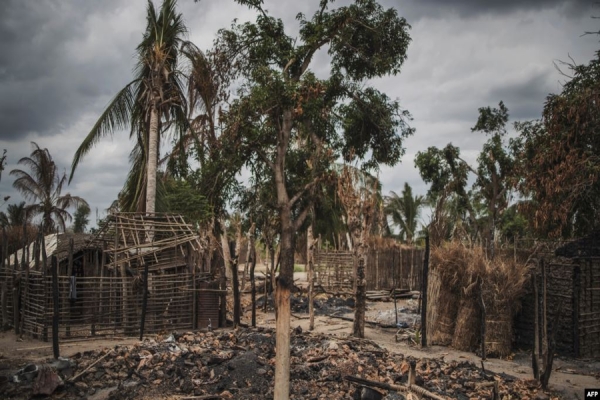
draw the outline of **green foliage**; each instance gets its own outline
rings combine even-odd
[[[196,225],[205,223],[211,216],[210,208],[205,197],[188,181],[180,179],[171,179],[166,180],[165,187],[165,195],[166,211],[182,215],[188,223]]]
[[[85,200],[77,196],[72,196],[68,193],[62,194],[63,185],[68,181],[66,173],[61,176],[56,165],[47,149],[41,149],[36,143],[32,142],[33,150],[30,157],[21,158],[18,163],[29,168],[30,172],[19,169],[12,170],[9,175],[17,177],[12,186],[19,191],[25,199],[34,202],[26,207],[28,219],[40,215],[42,219],[42,229],[45,234],[65,229],[66,222],[72,219],[71,215],[68,211],[69,208],[88,204]]]
[[[474,238],[483,233],[492,240],[499,219],[508,205],[512,188],[518,180],[513,142],[506,143],[504,138],[509,117],[508,110],[501,101],[498,108],[485,107],[479,108],[479,117],[471,132],[482,132],[490,136],[484,144],[477,160],[478,164],[476,169],[468,165],[460,156],[460,149],[449,143],[443,150],[432,146],[425,152],[416,153],[415,163],[424,181],[431,184],[428,194],[429,199],[446,208],[443,213],[440,209],[438,214],[451,221],[447,228],[447,234],[451,234],[458,222],[461,221],[460,226],[466,230],[470,237]],[[469,173],[475,174],[476,179],[471,189],[467,190]],[[437,201],[441,198],[449,198],[442,202]]]
[[[257,21],[232,25],[231,29],[220,31],[214,51],[228,60],[232,73],[245,78],[224,119],[228,131],[235,137],[236,149],[225,155],[224,165],[230,164],[228,158],[246,154],[244,162],[253,172],[254,185],[269,185],[274,200],[269,201],[277,210],[287,203],[298,228],[315,199],[323,193],[319,187],[331,179],[331,166],[339,157],[349,162],[361,161],[364,169],[377,169],[380,164],[395,165],[403,154],[402,140],[414,132],[405,121],[411,117],[384,94],[372,88],[364,86],[363,79],[397,73],[406,56],[406,49],[409,42],[408,25],[393,9],[385,10],[375,1],[362,0],[333,10],[328,9],[329,1],[321,1],[319,10],[309,19],[299,14],[300,27],[299,36],[294,38],[286,34],[282,21],[268,15],[259,2],[241,2],[259,10]],[[328,45],[333,67],[327,79],[319,79],[310,70],[312,58],[316,51]],[[274,190],[276,171],[283,172],[284,189]]]
[[[6,154],[7,152],[5,148],[2,155],[0,158],[0,179],[1,181],[2,173],[4,170],[6,163]]]
[[[596,57],[587,64],[580,65],[566,64],[573,78],[565,84],[561,93],[548,95],[543,111],[541,120],[516,124],[516,128],[520,133],[519,139],[513,142],[513,146],[518,153],[519,167],[522,173],[519,189],[530,200],[522,205],[532,225],[539,235],[560,236],[566,237],[585,235],[600,227],[600,52],[596,52]]]
[[[405,240],[410,244],[414,239],[417,234],[418,220],[421,208],[425,205],[425,200],[423,196],[413,196],[411,186],[406,182],[400,196],[398,196],[394,191],[390,191],[390,195],[385,197],[385,206],[384,210],[385,214],[391,218],[393,224],[400,229],[399,238]]]
[[[0,226],[9,227],[20,227],[29,220],[27,215],[26,208],[26,202],[24,201],[17,204],[8,204],[6,213],[0,211]]]
[[[87,226],[89,222],[89,216],[91,211],[88,205],[83,204],[78,207],[74,215],[73,230],[74,233],[84,233]]]
[[[184,86],[180,69],[180,50],[183,43],[183,38],[187,32],[181,14],[176,12],[176,0],[164,0],[158,11],[150,0],[147,6],[147,25],[141,42],[137,47],[137,63],[134,69],[134,79],[119,92],[101,115],[74,155],[71,168],[71,180],[78,165],[87,153],[102,139],[118,130],[129,129],[131,138],[137,139],[135,146],[130,155],[131,169],[119,198],[121,211],[142,211],[145,206],[146,188],[148,184],[147,173],[150,128],[149,120],[152,112],[159,112],[158,136],[160,149],[160,137],[168,128],[181,136],[190,127],[186,115],[186,103],[184,93]]]

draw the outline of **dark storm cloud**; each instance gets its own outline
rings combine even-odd
[[[549,70],[524,80],[519,80],[507,84],[498,81],[498,86],[493,87],[489,92],[488,99],[491,107],[497,107],[499,101],[503,101],[509,109],[511,121],[538,119],[541,115],[542,110],[545,99],[553,90],[552,77]]]
[[[132,38],[122,37],[115,41],[108,22],[121,11],[114,0],[99,2],[66,2],[52,1],[36,2],[16,0],[2,0],[0,7],[0,138],[4,140],[18,140],[28,134],[48,135],[68,126],[81,110],[81,105],[92,105],[101,100],[105,103],[121,82],[120,75],[131,69],[131,62],[123,62],[122,57],[127,54],[130,60],[133,46],[123,46]],[[106,42],[99,41],[91,35],[99,36],[99,32],[92,32],[90,25],[106,19]],[[96,40],[94,48],[77,48],[79,44],[84,44],[91,40]],[[89,63],[91,51],[95,60]],[[105,74],[107,70],[114,70],[112,75]]]
[[[384,4],[397,7],[403,16],[407,18],[409,22],[417,20],[423,17],[444,18],[452,14],[466,18],[489,14],[506,14],[523,11],[555,9],[565,16],[572,17],[578,17],[582,15],[589,15],[600,14],[600,9],[594,1],[586,0],[426,0],[385,0]]]

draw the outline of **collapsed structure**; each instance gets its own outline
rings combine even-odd
[[[4,325],[10,324],[23,333],[46,340],[53,315],[54,297],[59,299],[59,337],[84,337],[105,334],[138,335],[145,319],[145,332],[152,333],[164,330],[205,328],[210,324],[215,327],[219,324],[219,307],[223,297],[208,266],[203,261],[201,244],[197,232],[178,215],[164,214],[117,213],[109,215],[96,235],[49,235],[14,254],[6,261],[2,273],[6,291],[2,305]],[[53,289],[51,271],[53,258],[56,264],[58,279],[57,291]]]

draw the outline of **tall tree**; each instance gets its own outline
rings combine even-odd
[[[515,124],[520,136],[513,144],[518,153],[519,167],[522,178],[519,188],[529,201],[522,204],[538,234],[553,236],[585,235],[600,227],[600,50],[595,57],[588,64],[578,65],[570,64],[566,65],[573,77],[564,85],[561,93],[548,95],[544,107],[541,120]]]
[[[258,12],[256,23],[234,24],[231,29],[220,31],[217,46],[238,73],[245,79],[227,115],[227,128],[237,134],[240,146],[253,149],[247,163],[264,165],[258,171],[270,174],[276,195],[280,233],[281,267],[276,290],[277,313],[275,399],[289,399],[290,336],[290,292],[293,282],[294,250],[294,235],[303,223],[311,207],[311,189],[329,179],[332,163],[340,156],[347,162],[361,162],[365,169],[377,169],[380,164],[395,165],[403,154],[403,137],[413,132],[405,123],[408,113],[401,111],[397,101],[391,101],[385,94],[365,85],[367,79],[400,72],[410,38],[406,21],[398,16],[395,9],[385,9],[374,0],[356,0],[349,5],[329,10],[330,0],[321,0],[319,8],[310,19],[299,13],[300,29],[297,39],[288,35],[281,20],[267,14],[260,0],[238,0]],[[315,53],[326,47],[331,57],[331,71],[327,79],[319,79],[309,70]]]
[[[27,217],[32,218],[40,214],[42,221],[42,229],[44,233],[50,233],[59,230],[65,231],[66,223],[72,219],[69,208],[84,205],[89,206],[83,198],[62,193],[63,187],[67,181],[66,172],[61,175],[47,148],[41,149],[36,143],[32,142],[33,150],[30,156],[20,159],[17,163],[29,167],[30,173],[20,169],[11,170],[10,175],[16,177],[13,185],[26,199],[34,202],[26,207]]]
[[[81,233],[85,232],[85,230],[89,222],[89,217],[91,210],[87,205],[80,205],[77,209],[74,215],[73,230],[76,233]]]
[[[129,128],[131,137],[137,138],[136,146],[131,154],[132,169],[125,184],[123,201],[126,209],[154,213],[156,204],[157,172],[161,134],[169,127],[174,127],[181,135],[187,130],[186,106],[181,73],[179,69],[179,56],[184,36],[187,32],[181,14],[176,11],[176,0],[164,0],[159,11],[150,0],[147,6],[147,25],[142,41],[137,48],[137,63],[134,70],[135,78],[120,91],[111,102],[95,124],[76,152],[72,164],[71,180],[76,168],[84,156],[105,136],[110,136],[117,130]]]
[[[461,158],[459,148],[449,144],[442,150],[432,146],[425,152],[418,152],[415,163],[424,181],[431,184],[428,196],[439,204],[446,204],[446,201],[439,201],[440,197],[454,196],[454,206],[459,215],[464,215],[471,229],[471,238],[478,234],[482,214],[478,209],[478,205],[483,204],[485,208],[485,233],[492,247],[496,225],[503,212],[508,206],[510,191],[515,182],[515,162],[512,146],[505,142],[506,130],[506,124],[508,120],[508,110],[501,100],[497,108],[485,107],[479,108],[479,117],[471,132],[482,132],[490,136],[484,144],[477,160],[477,168],[473,167]],[[467,187],[469,173],[475,174],[476,179],[470,192]]]
[[[4,226],[21,227],[24,223],[28,222],[27,214],[26,209],[26,203],[27,202],[23,201],[18,204],[8,204],[6,213],[0,211],[0,225]]]
[[[412,243],[416,234],[418,226],[418,219],[422,208],[425,204],[425,197],[420,195],[413,196],[411,186],[406,182],[400,196],[393,191],[390,192],[390,195],[385,197],[385,214],[390,216],[393,224],[400,229],[399,235],[401,239],[405,239],[408,244]]]

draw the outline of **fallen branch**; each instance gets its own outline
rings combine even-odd
[[[297,315],[298,314],[291,313],[291,317],[292,316],[297,319],[309,319],[309,318],[307,315],[306,317]]]
[[[107,353],[95,361],[86,368],[83,371],[76,375],[72,378],[67,381],[69,382],[74,382],[87,372],[90,369],[104,359],[114,351],[111,348]]]
[[[425,389],[416,385],[411,385],[403,386],[384,383],[382,382],[372,381],[358,377],[352,376],[345,376],[344,379],[349,381],[355,383],[365,386],[375,387],[380,388],[387,390],[397,391],[402,392],[410,392],[435,400],[448,400],[444,397],[440,396]]]

